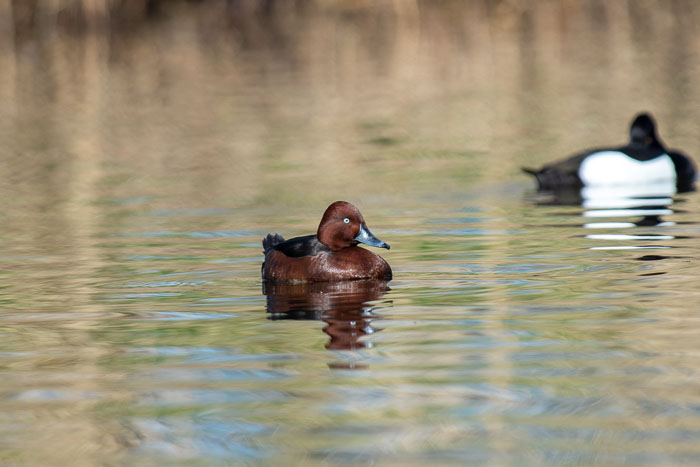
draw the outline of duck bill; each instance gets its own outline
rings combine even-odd
[[[390,249],[390,246],[373,235],[365,225],[361,225],[360,230],[358,234],[354,239],[355,241],[371,246],[382,248]]]

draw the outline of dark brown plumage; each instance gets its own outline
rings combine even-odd
[[[337,201],[327,208],[318,227],[317,234],[285,240],[278,234],[268,234],[263,241],[265,259],[261,271],[263,280],[279,282],[312,282],[369,279],[391,280],[392,276],[391,268],[383,258],[357,245],[363,243],[372,246],[389,249],[389,245],[375,237],[369,230],[360,211],[353,204],[343,201]]]

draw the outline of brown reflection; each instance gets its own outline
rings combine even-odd
[[[367,344],[359,339],[365,335],[374,333],[378,330],[372,327],[373,311],[378,308],[367,303],[378,300],[390,290],[385,281],[345,281],[343,282],[292,284],[264,283],[262,289],[267,298],[267,310],[272,320],[286,319],[303,320],[322,320],[327,324],[322,330],[331,337],[325,348],[332,350],[351,350],[365,348]]]

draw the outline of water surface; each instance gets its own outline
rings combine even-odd
[[[198,4],[182,6],[129,34],[19,37],[5,31],[0,80],[0,355],[0,461],[15,465],[403,464],[692,464],[700,457],[700,340],[698,336],[699,199],[695,193],[623,203],[563,204],[533,193],[534,182],[519,171],[589,146],[624,143],[629,122],[640,109],[654,112],[667,145],[700,155],[700,38],[692,25],[700,22],[695,3],[646,2],[640,9],[617,2],[546,2],[530,8],[484,2],[414,8],[400,5],[315,7],[295,12],[294,27],[224,29]],[[373,232],[393,247],[379,252],[395,270],[392,282],[288,286],[261,283],[262,237],[270,231],[290,237],[314,232],[325,206],[340,198],[358,205]]]

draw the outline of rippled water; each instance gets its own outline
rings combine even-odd
[[[696,193],[628,200],[594,197],[573,205],[533,193],[534,182],[519,172],[519,165],[536,165],[586,147],[625,142],[628,122],[639,109],[654,111],[666,143],[699,156],[700,39],[693,29],[676,27],[699,16],[691,1],[683,11],[669,7],[650,18],[611,4],[584,3],[580,12],[547,5],[524,11],[437,8],[385,16],[333,10],[307,20],[315,26],[284,50],[236,48],[238,36],[210,37],[206,24],[178,14],[123,43],[67,37],[54,41],[17,42],[3,55],[0,138],[0,355],[0,463],[15,465],[383,464],[693,464],[700,458],[700,342],[698,331],[700,201]],[[260,282],[261,238],[270,231],[289,237],[314,232],[325,206],[339,198],[358,204],[371,230],[393,248],[378,251],[393,267],[395,279],[388,283],[277,285]],[[657,69],[659,57],[674,65],[673,75]],[[651,38],[635,36],[641,25],[655,32]],[[328,34],[344,45],[317,40]]]

